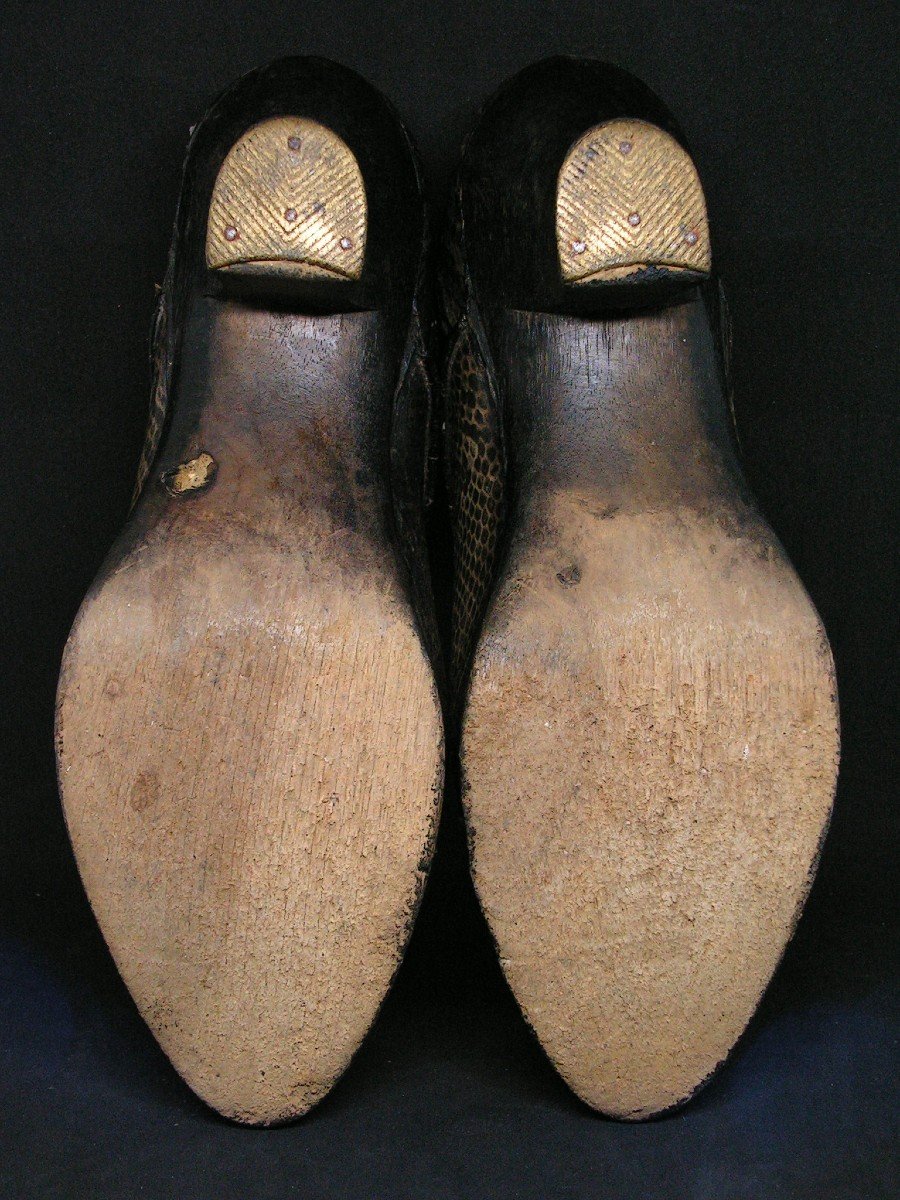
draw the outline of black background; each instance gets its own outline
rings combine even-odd
[[[739,1200],[898,1196],[897,815],[892,757],[896,718],[896,287],[895,4],[741,4],[638,0],[363,3],[354,1],[171,2],[7,6],[0,29],[2,106],[3,422],[0,444],[2,663],[0,834],[0,1195],[5,1197],[478,1198],[484,1197]],[[457,799],[451,787],[432,880],[400,979],[364,1047],[330,1097],[303,1122],[271,1132],[233,1128],[200,1105],[167,1064],[120,982],[89,912],[66,840],[53,777],[52,710],[58,660],[74,612],[125,515],[148,408],[147,334],[155,286],[162,275],[188,128],[233,77],[282,53],[322,53],[360,70],[392,99],[419,142],[438,205],[459,143],[480,100],[521,65],[557,51],[606,58],[639,73],[680,116],[706,184],[718,255],[733,309],[738,422],[751,482],[822,614],[837,659],[844,743],[836,816],[807,914],[755,1021],[721,1075],[682,1113],[636,1127],[599,1119],[568,1093],[527,1031],[501,978],[467,878]]]

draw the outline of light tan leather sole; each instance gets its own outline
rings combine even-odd
[[[688,1098],[725,1058],[750,1018],[782,954],[808,890],[830,813],[838,749],[833,667],[821,627],[792,571],[736,543],[718,523],[675,512],[603,518],[604,505],[586,495],[554,495],[545,519],[561,539],[517,541],[476,660],[464,728],[462,752],[474,881],[513,992],[553,1063],[580,1098],[607,1114],[632,1119],[653,1115]]]
[[[743,1032],[784,950],[810,885],[832,806],[839,744],[833,663],[821,623],[773,534],[747,502],[728,447],[726,405],[704,302],[689,295],[667,308],[604,319],[510,312],[503,335],[507,393],[528,410],[526,460],[507,554],[475,658],[462,734],[464,798],[471,836],[473,878],[512,990],[550,1058],[579,1097],[604,1113],[633,1120],[682,1103],[714,1072]],[[558,227],[561,267],[575,284],[658,266],[703,277],[709,265],[703,200],[690,159],[661,131],[632,122],[602,126],[577,143],[560,175]],[[589,173],[604,154],[615,162],[598,181]],[[702,233],[678,249],[682,226]]]
[[[404,606],[371,581],[350,592],[329,589],[329,577],[264,548],[241,548],[239,558],[176,531],[147,545],[87,602],[68,645],[60,688],[58,740],[61,785],[68,827],[88,895],[117,965],[138,1007],[180,1074],[212,1107],[239,1121],[272,1123],[302,1114],[327,1092],[363,1038],[392,980],[424,880],[423,856],[437,824],[441,781],[441,724],[429,670]]]
[[[395,385],[378,311],[311,315],[289,307],[269,311],[256,293],[254,304],[202,293],[191,298],[171,429],[133,516],[82,607],[65,650],[58,696],[57,765],[66,820],[86,891],[117,966],[140,1011],[177,1070],[202,1099],[235,1121],[270,1124],[301,1115],[325,1095],[358,1047],[387,992],[409,933],[432,850],[441,801],[443,752],[442,713],[388,524],[387,451],[379,443]],[[211,205],[206,259],[214,271],[243,261],[353,275],[355,251],[364,245],[365,202],[345,146],[313,123],[282,119],[254,127],[225,160]],[[310,142],[323,178],[312,181],[304,154]],[[317,222],[321,202],[332,224]]]

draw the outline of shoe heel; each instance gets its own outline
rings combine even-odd
[[[338,135],[315,121],[297,117],[275,117],[256,124],[235,143],[222,163],[214,186],[209,211],[205,249],[207,266],[213,271],[232,276],[319,281],[358,280],[362,272],[367,232],[367,204],[361,171],[351,150]]]
[[[695,166],[683,146],[657,126],[638,120],[617,119],[595,126],[576,141],[567,154],[558,177],[556,203],[556,238],[562,277],[565,285],[581,287],[600,284],[668,279],[677,283],[694,283],[708,277],[712,265],[705,198]]]

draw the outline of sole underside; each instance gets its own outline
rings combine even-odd
[[[521,555],[500,586],[488,632],[478,650],[464,723],[463,764],[475,883],[512,989],[549,1056],[576,1093],[603,1113],[628,1118],[651,1116],[687,1099],[724,1059],[750,1018],[782,954],[808,890],[830,813],[838,748],[833,672],[827,644],[814,613],[793,574],[744,554],[714,522],[686,528],[685,514],[602,518],[572,498],[556,502],[553,519],[567,553],[549,545]]]
[[[85,600],[66,648],[58,698],[58,767],[66,820],[88,896],[121,974],[145,1019],[180,1074],[202,1099],[231,1119],[268,1125],[301,1115],[326,1094],[356,1050],[390,987],[421,894],[439,816],[443,765],[442,721],[432,675],[392,553],[381,541],[379,485],[352,432],[360,422],[347,408],[360,385],[350,366],[354,331],[372,327],[368,315],[317,317],[204,300],[200,321],[208,347],[181,366],[185,392],[206,397],[184,461],[152,476],[136,516],[139,530]],[[255,206],[269,252],[287,264],[335,266],[347,226],[361,243],[359,206],[312,249],[302,239],[277,242],[277,210],[329,205],[329,192],[283,194],[283,173],[244,180],[241,204],[268,181],[278,193],[269,206]],[[257,159],[273,134],[275,166],[324,133],[278,119],[274,129],[252,131]],[[232,163],[221,172],[231,191],[212,196],[210,232],[238,221]],[[248,243],[250,226],[244,217],[240,235],[221,244]],[[353,179],[339,146],[332,153]]]
[[[546,348],[541,381],[518,380],[510,390],[547,389],[534,410],[551,412],[546,432],[535,436],[548,465],[519,507],[472,673],[462,735],[464,798],[472,843],[472,874],[509,983],[549,1057],[576,1093],[596,1110],[628,1120],[648,1117],[680,1104],[708,1079],[744,1030],[786,946],[810,884],[830,814],[837,768],[838,730],[833,664],[820,621],[775,538],[724,481],[719,452],[706,446],[705,424],[678,392],[696,387],[696,310],[684,307],[591,325],[534,316],[509,355],[517,363],[537,335]],[[676,266],[701,276],[709,270],[705,209],[693,167],[670,137],[651,127],[619,122],[590,131],[573,149],[560,174],[558,236],[561,265],[572,283],[615,277],[626,267]],[[606,438],[607,444],[573,483],[565,479]],[[556,368],[572,392],[553,398]],[[657,232],[638,247],[635,239],[651,225]],[[605,155],[602,181],[589,173]],[[566,448],[554,461],[556,435]]]
[[[329,589],[282,556],[244,545],[224,555],[208,543],[173,535],[143,550],[86,602],[66,651],[59,708],[58,745],[61,787],[69,831],[89,898],[123,978],[159,1042],[187,1082],[209,1104],[236,1120],[270,1123],[302,1114],[327,1092],[359,1044],[390,985],[419,899],[439,811],[441,779],[441,725],[429,670],[407,611],[370,585]]]

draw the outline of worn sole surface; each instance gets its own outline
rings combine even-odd
[[[512,989],[553,1063],[578,1095],[604,1113],[632,1120],[656,1114],[688,1098],[715,1071],[745,1027],[785,948],[810,885],[832,806],[839,742],[833,665],[822,624],[776,539],[749,502],[731,462],[714,344],[701,299],[605,320],[509,312],[495,360],[502,368],[523,475],[507,553],[476,655],[463,725],[462,758],[474,880]],[[620,204],[623,214],[661,208],[650,172]],[[628,263],[654,266],[644,247]],[[618,271],[624,257],[615,253],[606,265]],[[628,128],[635,148],[642,131]]]
[[[190,1087],[220,1112],[239,1121],[268,1124],[301,1115],[329,1090],[370,1026],[399,962],[425,877],[439,812],[444,747],[439,702],[388,534],[387,464],[378,446],[376,400],[391,393],[377,313],[311,315],[203,296],[192,301],[170,444],[188,447],[180,462],[161,457],[130,525],[80,611],[65,652],[58,702],[58,764],[66,819],[88,896],[123,978],[159,1042]],[[341,254],[339,231],[318,243],[317,265],[324,269]],[[277,224],[270,221],[266,253],[273,253]],[[215,219],[228,198],[213,197]]]

